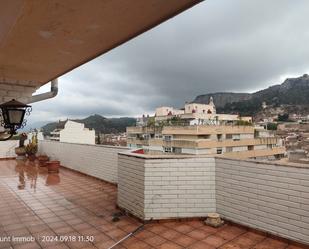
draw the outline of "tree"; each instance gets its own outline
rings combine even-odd
[[[287,113],[281,115],[280,113],[278,116],[278,121],[285,122],[289,120],[289,114]]]
[[[267,123],[266,128],[268,130],[277,130],[277,124],[275,123]]]

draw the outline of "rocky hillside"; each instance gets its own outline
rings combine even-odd
[[[243,101],[247,100],[251,98],[251,94],[247,93],[241,93],[223,92],[219,92],[217,93],[213,93],[200,95],[195,98],[193,102],[196,103],[208,103],[211,96],[212,98],[213,96],[214,102],[217,108],[221,108],[225,106],[226,104],[236,102]]]
[[[113,133],[125,132],[127,126],[134,126],[136,122],[136,118],[121,117],[123,118],[107,118],[100,116],[102,115],[95,114],[83,119],[78,119],[72,120],[78,122],[85,124],[85,127],[93,129],[98,133],[102,133],[106,134]],[[42,127],[44,134],[48,134],[53,130],[59,125],[59,122],[53,122],[47,124]]]
[[[285,80],[282,84],[275,85],[268,88],[251,94],[247,93],[217,93],[201,95],[197,97],[193,102],[204,103],[208,103],[210,96],[213,96],[215,105],[217,106],[218,112],[226,112],[239,113],[243,115],[254,115],[262,109],[262,103],[265,102],[269,106],[292,105],[305,107],[309,105],[309,76],[306,74],[297,78],[289,78]]]

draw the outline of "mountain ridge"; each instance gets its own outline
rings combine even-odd
[[[124,132],[126,131],[126,127],[129,126],[135,125],[137,119],[128,117],[112,118],[107,118],[102,116],[98,114],[94,114],[82,119],[70,119],[70,120],[84,124],[86,128],[94,129],[97,133],[106,133],[104,134],[113,133],[119,133]],[[41,127],[45,135],[47,135],[56,128],[59,123],[59,121],[57,122],[52,122],[48,123]]]
[[[285,105],[302,105],[309,106],[309,78],[308,74],[303,74],[305,75],[295,78],[287,78],[283,83],[270,86],[270,87],[257,91],[253,93],[237,93],[227,92],[211,93],[199,95],[192,102],[199,103],[203,103],[207,104],[209,102],[209,98],[212,96],[215,104],[217,108],[218,112],[237,113],[244,115],[254,115],[262,109],[262,104],[264,101],[268,105],[276,106]]]

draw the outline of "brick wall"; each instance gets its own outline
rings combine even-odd
[[[140,218],[147,220],[151,218],[158,219],[196,217],[205,217],[207,213],[215,211],[215,158],[182,158],[178,156],[177,158],[143,158],[143,156],[134,156],[127,153],[119,156],[119,164],[118,205],[128,210]]]
[[[80,144],[64,143],[44,140],[39,142],[39,153],[48,155],[53,159],[61,160],[61,165],[98,178],[113,183],[117,183],[118,167],[118,152],[125,151],[128,149],[125,147],[108,146],[98,145],[90,145]]]
[[[309,244],[309,168],[279,165],[271,163],[246,161],[225,159],[216,159],[216,189],[217,211],[224,217],[233,221],[255,228],[267,231],[273,234],[288,238]]]

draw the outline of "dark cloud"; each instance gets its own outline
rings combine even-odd
[[[309,68],[309,30],[307,26],[309,19],[309,2],[305,0],[294,1],[290,0],[206,0],[206,1],[119,47],[60,78],[60,94],[54,99],[45,101],[34,105],[32,121],[47,120],[69,117],[83,117],[93,113],[97,113],[107,116],[134,116],[153,112],[154,108],[161,105],[182,106],[185,101],[189,101],[199,94],[221,91],[253,91],[282,81],[284,77],[300,75],[307,72]]]

